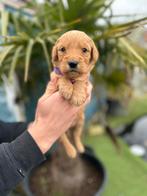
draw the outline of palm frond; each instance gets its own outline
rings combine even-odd
[[[9,16],[8,12],[7,12],[4,10],[2,10],[1,13],[1,32],[2,36],[4,36],[8,34],[8,31],[6,30],[8,30]]]
[[[40,38],[37,39],[37,40],[42,46],[46,60],[48,65],[49,70],[49,74],[51,71],[51,63],[48,50],[46,44],[44,40]]]
[[[12,60],[12,62],[10,66],[9,77],[10,82],[12,79],[12,77],[14,74],[15,69],[17,65],[18,60],[20,56],[20,52],[22,51],[23,47],[24,46],[19,46],[16,50]]]
[[[7,56],[15,46],[11,44],[10,46],[7,46],[2,49],[1,48],[0,55],[0,67],[1,67],[3,62]]]
[[[32,39],[30,39],[27,46],[26,50],[25,65],[25,69],[24,80],[26,83],[28,79],[28,75],[29,69],[30,61],[32,50],[34,44],[34,40]]]
[[[133,56],[135,59],[136,57],[136,59],[140,65],[141,65],[145,68],[147,68],[147,64],[144,59],[143,59],[141,55],[139,55],[139,54],[135,49],[133,46],[132,47],[128,40],[124,38],[120,38],[119,40],[121,45],[122,43],[122,45],[126,51],[130,52]]]
[[[135,20],[135,21],[117,25],[112,25],[111,27],[107,28],[107,30],[103,32],[100,36],[97,36],[93,39],[97,40],[104,39],[113,38],[117,36],[126,35],[127,35],[132,32],[132,31],[140,26],[142,26],[146,24],[147,24],[147,17],[137,20]]]

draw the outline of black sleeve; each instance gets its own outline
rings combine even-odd
[[[24,131],[21,135],[19,135],[16,139],[9,143],[4,143],[0,144],[0,196],[4,196],[5,195],[10,191],[21,181],[22,181],[30,169],[42,162],[45,158],[43,154],[41,152],[39,148],[31,136],[28,131]]]
[[[0,122],[0,143],[5,142],[10,142],[12,141],[27,129],[28,123],[24,122],[17,122],[9,123],[1,121]]]

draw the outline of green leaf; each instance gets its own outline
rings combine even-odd
[[[19,46],[16,50],[16,51],[12,59],[12,62],[10,67],[9,76],[9,80],[13,80],[12,79],[17,63],[20,56],[20,52],[22,51],[23,47],[24,46]]]
[[[64,6],[62,0],[59,0],[59,4],[58,2],[59,11],[60,21],[63,25],[64,21],[63,10]]]
[[[119,40],[124,47],[139,61],[144,67],[147,67],[146,62],[144,60],[136,51],[131,45],[125,38],[120,38]]]
[[[7,12],[4,10],[2,10],[1,13],[1,26],[2,36],[4,36],[8,34],[7,32],[8,26],[9,16],[8,12]]]
[[[11,51],[14,47],[14,45],[9,45],[11,46],[7,46],[3,48],[0,52],[0,67],[1,67],[3,62],[7,56]]]
[[[18,33],[18,35],[12,36],[1,36],[2,42],[1,44],[0,42],[0,46],[4,46],[17,45],[22,45],[26,44],[27,41],[28,43],[29,38],[30,40],[29,36],[28,36],[24,33]]]
[[[16,15],[12,15],[12,19],[15,27],[16,32],[19,32],[20,30],[19,20],[17,19]]]
[[[26,51],[25,64],[25,68],[24,81],[27,82],[28,78],[28,74],[30,61],[32,50],[34,44],[34,40],[32,39],[30,39],[30,40],[27,47]]]
[[[145,18],[141,18],[141,19],[130,22],[125,23],[121,24],[113,25],[107,28],[106,29],[100,36],[96,36],[95,39],[98,40],[103,39],[107,39],[113,37],[119,36],[123,36],[127,34],[132,32],[135,29],[142,25],[147,23],[147,17],[143,17]]]
[[[42,46],[46,60],[48,64],[49,72],[50,74],[51,72],[51,63],[49,55],[49,52],[46,45],[44,40],[40,38],[37,38],[37,40]]]

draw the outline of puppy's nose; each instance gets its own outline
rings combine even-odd
[[[78,62],[76,61],[69,61],[68,64],[70,68],[76,68],[78,64]]]

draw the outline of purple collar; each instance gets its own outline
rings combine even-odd
[[[63,76],[63,74],[60,70],[59,67],[54,67],[53,71],[58,75]],[[74,84],[75,83],[75,79],[70,79],[71,83]]]
[[[54,67],[54,72],[58,75],[59,75],[63,76],[62,72],[60,71],[59,67]]]

